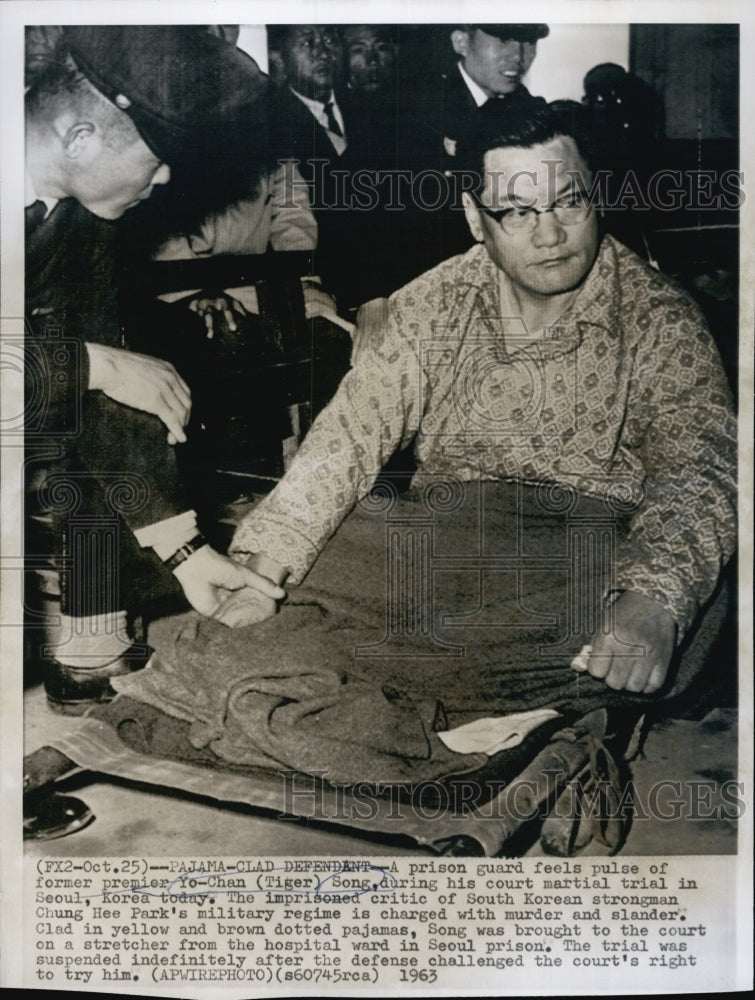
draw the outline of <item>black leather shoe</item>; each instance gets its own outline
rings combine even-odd
[[[24,799],[23,834],[24,840],[49,840],[61,838],[86,827],[95,819],[95,815],[83,801],[77,798],[55,792],[49,792],[43,796],[31,796]]]
[[[151,648],[142,644],[134,644],[114,661],[104,666],[92,667],[70,666],[53,660],[47,667],[44,683],[49,708],[60,714],[80,716],[91,706],[109,702],[117,695],[110,683],[110,678],[130,673],[142,669],[153,652]]]

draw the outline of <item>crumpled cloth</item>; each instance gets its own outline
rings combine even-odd
[[[481,719],[545,709],[581,715],[600,707],[647,704],[659,700],[616,690],[570,665],[589,639],[601,596],[611,579],[611,553],[588,543],[579,550],[579,564],[571,564],[576,538],[599,533],[610,539],[607,522],[621,535],[623,518],[600,501],[580,496],[565,504],[563,497],[510,483],[458,483],[458,495],[434,494],[432,484],[385,504],[366,500],[345,519],[302,584],[293,588],[276,617],[238,630],[191,614],[161,621],[150,628],[149,640],[157,652],[145,670],[113,680],[119,691],[190,724],[190,741],[229,763],[284,767],[317,775],[330,782],[414,782],[470,772],[488,761],[485,753],[454,753],[439,737],[439,732]],[[723,591],[679,649],[664,696],[680,694],[700,671],[723,619],[726,603]],[[573,588],[577,574],[587,585]]]
[[[441,741],[452,751],[461,754],[478,752],[490,756],[504,750],[511,749],[521,744],[526,736],[547,721],[558,717],[560,713],[552,709],[541,709],[527,712],[513,713],[500,717],[482,718],[439,734]]]
[[[333,643],[317,607],[287,608],[287,629],[276,637],[274,651],[266,652],[262,631],[270,631],[270,623],[235,630],[193,613],[171,620],[173,635],[163,637],[162,647],[142,671],[112,679],[117,691],[189,723],[189,740],[195,748],[209,748],[220,757],[233,763],[264,767],[290,766],[332,782],[410,783],[473,769],[485,760],[478,754],[462,755],[446,748],[435,731],[447,725],[442,706],[436,699],[414,699],[400,691],[348,673],[333,655]],[[306,648],[309,666],[301,665],[302,648]]]

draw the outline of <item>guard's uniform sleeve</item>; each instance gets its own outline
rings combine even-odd
[[[407,446],[419,429],[425,391],[424,380],[415,345],[419,341],[402,336],[402,314],[392,299],[389,320],[342,381],[334,398],[317,418],[285,476],[272,493],[239,524],[230,547],[230,555],[239,560],[261,552],[289,570],[293,582],[300,582],[345,516],[372,487],[383,465],[399,446]]]
[[[643,340],[639,343],[627,409],[628,430],[641,426],[639,450],[646,472],[643,500],[631,520],[629,534],[617,553],[616,589],[638,591],[666,608],[677,622],[679,642],[715,588],[721,572],[734,551],[736,539],[736,425],[731,396],[718,353],[701,313],[693,301],[680,295],[655,313]]]

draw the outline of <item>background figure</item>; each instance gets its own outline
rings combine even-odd
[[[444,75],[442,95],[443,127],[443,147],[448,156],[455,156],[455,146],[474,120],[476,109],[481,109],[491,101],[502,101],[512,107],[526,104],[532,97],[522,82],[537,54],[537,41],[549,34],[548,24],[466,24],[455,27],[450,37],[454,52],[459,57],[455,67]]]
[[[395,81],[394,73],[397,50],[396,38],[397,30],[393,25],[347,25],[342,29],[343,33],[345,64],[345,71],[348,89],[355,95],[364,96],[384,95],[394,87]]]
[[[342,42],[337,28],[320,25],[270,25],[268,29],[268,51],[272,79],[277,88],[273,93],[271,119],[282,141],[277,145],[281,150],[304,161],[302,173],[308,180],[312,169],[309,161],[316,157],[324,157],[330,161],[340,156],[348,146],[348,131],[337,93],[342,83]]]
[[[452,50],[452,61],[439,78],[429,75],[408,107],[402,109],[404,141],[415,171],[438,171],[448,176],[455,168],[456,146],[477,124],[480,117],[491,113],[498,114],[505,109],[544,105],[543,99],[533,97],[521,82],[536,56],[538,40],[547,36],[550,30],[546,24],[460,24],[453,27],[448,37]],[[415,276],[449,257],[469,249],[471,242],[456,184],[451,182],[444,204],[436,211],[428,211],[413,197],[408,240],[416,263]],[[428,68],[434,62],[428,57]]]
[[[40,73],[61,57],[61,42],[63,30],[61,26],[49,25],[25,26],[25,48],[24,77],[26,90],[32,85]]]
[[[345,69],[348,85],[344,92],[343,105],[349,129],[349,144],[337,166],[344,179],[338,188],[339,206],[329,211],[323,224],[324,234],[323,272],[328,286],[333,289],[342,314],[350,314],[365,302],[388,295],[416,275],[416,263],[407,225],[409,214],[409,177],[414,165],[412,141],[403,132],[400,101],[401,91],[397,84],[399,28],[392,25],[348,25],[343,30]],[[405,175],[400,192],[396,186],[399,171]]]
[[[342,43],[338,29],[327,25],[269,25],[268,30],[268,53],[273,85],[269,109],[271,145],[281,159],[293,159],[309,189],[310,200],[318,226],[318,246],[314,268],[320,276],[326,268],[333,247],[339,235],[332,227],[333,216],[330,210],[339,200],[334,174],[350,142],[350,127],[345,117],[340,90],[342,82]]]
[[[655,93],[643,80],[614,63],[602,63],[593,68],[585,75],[583,104],[585,108],[591,164],[594,173],[605,172],[604,223],[606,230],[643,257],[647,257],[649,252],[644,233],[650,222],[647,195],[647,182],[653,166],[657,102]]]

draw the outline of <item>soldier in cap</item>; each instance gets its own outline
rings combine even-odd
[[[457,143],[477,128],[481,116],[500,117],[504,110],[546,106],[542,98],[532,96],[522,82],[536,55],[537,41],[549,35],[548,24],[459,24],[451,31],[450,40],[458,61],[442,77],[427,84],[401,112],[401,138],[396,144],[403,158],[402,164],[411,170],[415,178],[440,170],[448,177],[447,197],[438,211],[428,211],[410,199],[400,220],[402,245],[407,248],[404,281],[417,276],[442,261],[469,248],[472,240],[462,210],[459,186],[453,176]],[[364,304],[357,317],[357,327],[354,339],[354,357],[362,344],[375,335],[385,317],[385,299],[375,299]]]
[[[72,715],[114,695],[109,679],[141,663],[127,636],[127,610],[132,612],[134,565],[145,560],[174,574],[191,606],[211,615],[231,590],[254,587],[272,604],[284,594],[275,583],[213,551],[198,530],[195,514],[181,484],[175,445],[185,441],[192,392],[171,363],[128,350],[118,308],[112,223],[170,179],[170,166],[226,124],[229,137],[257,111],[264,94],[261,74],[252,59],[202,29],[190,27],[99,27],[66,27],[55,63],[39,75],[26,95],[26,390],[27,464],[43,509],[53,513],[56,564],[61,571],[61,626],[44,684],[51,707]],[[129,526],[108,536],[108,525]],[[143,663],[148,646],[138,649]]]
[[[454,51],[459,57],[456,67],[444,77],[442,100],[444,116],[444,145],[448,155],[454,155],[456,142],[476,110],[482,108],[490,101],[505,101],[508,107],[525,105],[533,98],[521,81],[535,60],[538,41],[550,34],[547,24],[463,24],[456,27],[451,34],[451,41]]]

